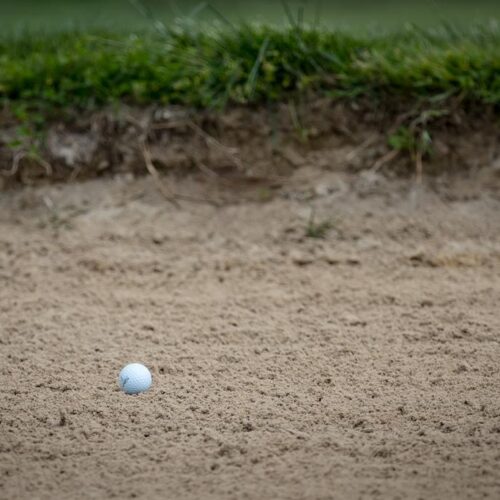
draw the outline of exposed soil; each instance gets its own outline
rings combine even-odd
[[[145,174],[147,162],[161,172],[183,174],[197,172],[252,181],[287,176],[298,168],[310,166],[359,171],[367,168],[398,173],[413,171],[418,160],[416,146],[389,146],[390,139],[404,128],[420,145],[423,134],[431,134],[432,144],[421,146],[426,173],[433,174],[454,171],[470,171],[495,165],[500,169],[500,130],[498,126],[498,113],[487,109],[466,109],[461,103],[421,104],[393,102],[389,99],[384,103],[362,102],[352,103],[334,101],[330,99],[311,99],[306,101],[257,107],[231,107],[223,112],[201,112],[175,106],[142,108],[122,106],[97,112],[73,112],[62,118],[51,117],[38,131],[33,125],[22,123],[6,112],[0,114],[0,189],[20,185],[37,185],[49,182],[113,176],[117,173]]]
[[[5,499],[134,498],[209,499],[500,498],[500,177],[491,169],[467,176],[426,179],[418,190],[412,180],[390,179],[371,170],[358,175],[304,166],[274,191],[268,184],[227,187],[217,180],[213,185],[194,177],[170,181],[177,193],[219,202],[217,206],[180,200],[178,209],[160,195],[153,177],[134,179],[131,175],[71,184],[29,188],[0,194],[0,497]],[[154,380],[150,391],[134,398],[120,392],[116,378],[123,365],[138,360],[151,368]],[[322,221],[331,225],[323,240],[304,236],[318,233]],[[312,207],[315,211],[315,225],[309,224]]]

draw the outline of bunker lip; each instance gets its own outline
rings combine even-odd
[[[45,125],[43,137],[26,135],[19,137],[19,122],[5,111],[1,118],[0,151],[0,188],[9,188],[17,186],[72,181],[125,173],[157,176],[162,174],[191,175],[195,174],[210,180],[279,183],[298,168],[312,163],[333,170],[356,171],[371,169],[407,175],[416,172],[433,175],[446,172],[474,170],[491,164],[497,169],[500,162],[497,119],[493,108],[465,108],[459,103],[450,103],[450,111],[422,121],[422,117],[428,114],[426,105],[408,112],[408,103],[392,102],[390,106],[375,105],[366,101],[354,102],[312,97],[299,103],[291,102],[262,107],[232,106],[223,112],[203,111],[179,106],[157,107],[134,107],[123,104],[117,109],[71,114],[63,120],[53,120]]]

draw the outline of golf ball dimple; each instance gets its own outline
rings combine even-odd
[[[121,371],[119,377],[119,387],[127,394],[138,394],[147,391],[150,387],[152,383],[152,377],[150,372],[147,367],[139,363],[133,363],[124,367]]]

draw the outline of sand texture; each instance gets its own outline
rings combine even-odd
[[[301,168],[279,190],[256,186],[241,188],[207,186],[193,178],[176,181],[176,190],[192,197],[219,201],[219,206],[182,200],[178,209],[161,196],[153,179],[127,176],[61,186],[26,188],[0,195],[0,499],[162,498],[175,499],[500,499],[500,177],[492,175],[428,180],[417,190],[412,180],[390,180],[371,172],[354,175]],[[152,390],[135,398],[119,392],[117,374],[126,363],[143,362],[153,371]],[[323,239],[306,237],[313,208],[315,229],[324,222],[331,224]]]

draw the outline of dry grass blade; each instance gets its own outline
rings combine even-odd
[[[420,150],[416,152],[416,159],[415,157],[416,165],[416,180],[418,185],[421,185],[423,180],[423,154]]]
[[[221,176],[216,172],[204,164],[200,162],[197,162],[197,165],[200,171],[208,177],[217,181],[221,180]]]
[[[12,164],[10,169],[2,172],[3,175],[7,177],[11,177],[16,175],[19,169],[19,164],[21,160],[25,155],[23,152],[17,152],[13,157]]]
[[[3,171],[2,175],[9,177],[15,176],[19,170],[20,164],[23,159],[28,158],[34,162],[42,167],[45,171],[47,177],[52,177],[53,169],[50,163],[39,157],[31,154],[24,151],[19,151],[13,156],[12,165],[10,169],[11,170]]]
[[[392,150],[377,160],[373,166],[371,170],[376,172],[378,171],[387,164],[393,161],[399,156],[400,152],[399,150]]]
[[[220,205],[217,201],[180,194],[173,191],[171,187],[166,184],[162,179],[158,171],[154,165],[149,151],[145,142],[142,142],[142,151],[146,167],[149,173],[154,180],[160,192],[164,197],[168,201],[177,208],[182,208],[178,200],[182,200],[200,204],[208,204],[216,207]]]
[[[352,162],[356,157],[357,156],[366,150],[371,146],[376,143],[379,138],[378,134],[373,134],[375,135],[372,135],[367,139],[360,145],[352,150],[346,155],[345,160],[348,162]]]
[[[237,156],[233,148],[226,146],[209,134],[199,126],[193,122],[189,120],[188,125],[206,141],[207,145],[215,147],[221,151],[233,162],[237,169],[241,171],[245,171],[246,169],[243,163]]]
[[[32,159],[34,160],[34,161],[44,168],[47,176],[49,177],[52,175],[53,171],[53,169],[50,163],[49,163],[42,158],[37,157]]]
[[[183,126],[187,126],[204,139],[207,145],[215,148],[219,150],[228,158],[229,158],[236,168],[241,171],[245,171],[246,169],[243,163],[236,153],[236,148],[233,148],[226,146],[209,134],[193,121],[177,120],[177,121],[153,124],[151,127],[152,130],[172,130]]]
[[[179,127],[186,126],[186,122],[184,120],[178,121],[180,120],[176,121],[159,123],[152,124],[150,128],[152,130],[169,130],[178,129]]]
[[[142,150],[143,156],[147,170],[154,180],[160,192],[165,198],[168,201],[177,208],[181,208],[176,195],[170,187],[165,183],[164,183],[152,161],[151,155],[147,147],[145,141],[142,144]]]
[[[217,201],[203,198],[201,198],[180,194],[179,193],[175,195],[178,199],[193,203],[206,205],[210,205],[216,207],[222,206],[220,205],[222,204]]]

